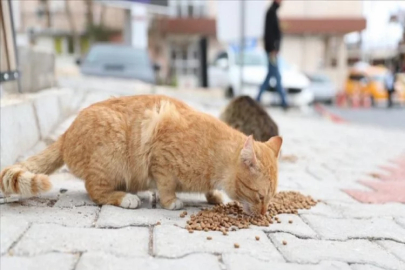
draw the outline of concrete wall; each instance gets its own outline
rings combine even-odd
[[[19,64],[21,89],[23,93],[30,93],[37,92],[41,90],[55,86],[55,56],[51,53],[19,47],[18,52]],[[2,83],[3,92],[4,91],[7,93],[18,93],[18,85],[15,81],[13,82]]]
[[[292,1],[286,0],[282,2],[282,6],[280,9],[280,16],[292,18],[296,17],[303,18],[319,18],[323,17],[334,18],[339,18],[362,17],[363,15],[363,5],[362,1],[355,1],[341,0],[337,1],[325,0],[314,1],[302,0],[296,0]]]
[[[34,147],[40,140],[46,140],[54,128],[65,118],[78,110],[85,94],[84,91],[75,91],[71,89],[49,89],[38,93],[9,96],[1,99],[1,116],[0,131],[1,141],[0,148],[1,156],[0,165],[1,169],[7,166],[14,164],[20,155]]]
[[[290,64],[294,64],[298,66],[302,71],[309,72],[313,72],[317,71],[321,67],[320,65],[324,59],[325,49],[324,39],[320,36],[314,35],[286,35],[283,40],[282,45],[281,54]]]
[[[65,3],[69,3],[71,11],[74,17],[76,27],[78,32],[83,32],[86,28],[87,23],[86,18],[86,8],[85,1],[68,1],[50,0],[51,24],[53,29],[65,31],[70,31],[69,23],[65,11]],[[40,18],[37,15],[37,10],[40,5],[40,0],[30,0],[28,1],[20,1],[20,11],[21,15],[18,24],[21,27],[17,28],[17,32],[25,32],[31,27],[42,29],[46,29],[46,17],[44,16]],[[103,21],[104,25],[113,29],[118,30],[123,29],[124,21],[124,9],[100,5],[94,1],[93,8],[94,20],[96,24],[101,20]]]

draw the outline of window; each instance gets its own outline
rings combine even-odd
[[[204,0],[171,0],[170,3],[170,7],[172,11],[172,15],[175,17],[201,17],[205,16],[206,5],[206,1]]]
[[[223,52],[219,53],[216,57],[214,61],[214,65],[218,65],[218,63],[221,59],[225,59],[228,60],[228,54],[226,52]]]
[[[172,44],[171,49],[171,68],[174,73],[170,75],[175,76],[189,75],[198,76],[200,69],[200,63],[198,58],[199,54],[198,49],[198,43],[191,41],[186,44]]]

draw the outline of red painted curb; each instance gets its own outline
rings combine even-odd
[[[375,179],[373,180],[363,180],[357,181],[361,184],[372,189],[372,191],[363,191],[346,189],[342,190],[358,201],[362,203],[371,203],[378,204],[394,202],[401,203],[405,204],[405,166],[403,166],[405,163],[405,156],[400,156],[399,158],[390,162],[392,164],[388,165],[379,166],[380,170],[382,167],[386,172],[386,174],[373,173],[369,174]]]
[[[341,117],[333,113],[332,113],[325,108],[326,107],[322,105],[318,103],[314,105],[314,109],[321,115],[328,118],[333,122],[338,123],[347,123],[347,121]]]

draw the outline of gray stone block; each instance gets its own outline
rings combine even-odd
[[[353,238],[358,239],[358,238],[375,239],[390,239],[398,241],[405,242],[405,229],[401,228],[392,218],[382,218],[360,219],[349,219],[331,218],[313,215],[303,215],[303,219],[324,239],[333,240],[345,240]]]
[[[370,218],[375,217],[379,218],[384,217],[405,217],[405,208],[403,204],[397,203],[375,204],[357,204],[335,203],[330,203],[330,206],[337,211],[343,216],[349,218]]]
[[[73,269],[76,263],[79,258],[78,254],[49,253],[49,254],[40,255],[32,257],[24,257],[10,256],[2,257],[0,261],[1,269],[4,270],[43,270],[48,269],[69,270]]]
[[[1,254],[5,253],[19,238],[26,231],[29,226],[28,222],[21,218],[1,217],[0,220],[0,250]]]
[[[109,205],[102,206],[100,214],[96,224],[96,226],[102,228],[107,227],[118,228],[133,225],[137,226],[142,225],[155,225],[158,221],[162,224],[175,224],[185,228],[186,222],[191,214],[197,213],[200,210],[195,208],[190,209],[186,209],[188,214],[185,218],[180,218],[180,214],[185,210],[174,211],[163,209],[147,209],[143,208],[135,209],[126,209]]]
[[[22,256],[30,256],[52,252],[63,252],[67,253],[82,252],[94,252],[98,251],[113,254],[119,256],[148,256],[149,233],[148,228],[125,228],[113,230],[89,228],[71,228],[58,225],[42,224],[34,224],[26,233],[14,248],[15,254]]]
[[[227,254],[223,256],[223,260],[225,265],[228,270],[267,270],[271,269],[284,270],[351,270],[348,264],[341,262],[321,262],[318,264],[308,264],[286,263],[260,260],[247,255],[235,254]]]
[[[405,264],[389,253],[378,245],[367,240],[349,240],[344,242],[338,241],[331,241],[307,239],[300,239],[292,235],[284,233],[270,234],[270,237],[278,249],[288,261],[301,264],[309,263],[314,264],[324,261],[338,261],[351,263],[370,264],[384,268],[400,270],[404,269]],[[284,240],[287,244],[283,245]]]
[[[396,218],[395,221],[404,228],[405,228],[405,217],[401,218]]]
[[[108,270],[112,269],[127,270],[139,269],[150,270],[187,270],[191,269],[196,270],[221,270],[217,257],[209,254],[195,254],[176,259],[152,258],[154,257],[140,258],[128,258],[118,257],[110,254],[96,253],[85,253],[81,258],[75,270]]]
[[[271,226],[266,227],[250,226],[254,229],[258,229],[262,230],[266,232],[283,232],[290,233],[299,237],[306,238],[317,238],[317,234],[306,224],[303,222],[299,216],[290,214],[282,214],[277,216],[282,223],[274,223],[269,225]],[[289,223],[289,220],[293,221],[293,223]]]
[[[381,268],[373,265],[363,264],[352,264],[351,267],[352,270],[384,270],[384,268]]]
[[[240,230],[235,232],[230,232],[226,237],[220,232],[213,232],[195,231],[191,234],[185,229],[170,225],[163,225],[159,226],[155,226],[153,238],[154,244],[154,255],[171,258],[181,257],[189,254],[196,253],[242,254],[246,254],[264,260],[269,260],[283,262],[283,258],[266,236],[262,231],[249,229]],[[255,236],[260,236],[260,241],[255,241]],[[234,245],[236,243],[240,244],[240,248],[235,248]],[[213,240],[207,240],[207,236],[211,236]]]
[[[63,208],[65,209],[50,207],[36,207],[16,206],[12,204],[0,205],[0,210],[1,218],[6,217],[12,219],[22,219],[28,222],[33,223],[48,223],[57,224],[65,226],[76,227],[91,227],[95,220],[100,209],[97,207],[86,206],[77,208]]]
[[[383,240],[385,241],[378,241],[377,243],[384,247],[386,249],[397,257],[401,260],[405,262],[405,243],[400,243],[392,241],[387,241]]]

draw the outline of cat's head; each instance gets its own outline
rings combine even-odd
[[[271,198],[275,195],[278,183],[278,157],[282,143],[282,138],[278,136],[273,137],[265,143],[254,141],[252,136],[249,136],[245,142],[243,147],[239,154],[236,166],[235,175],[235,182],[233,195],[234,199],[242,203],[245,212],[252,214],[265,214],[267,210]]]

